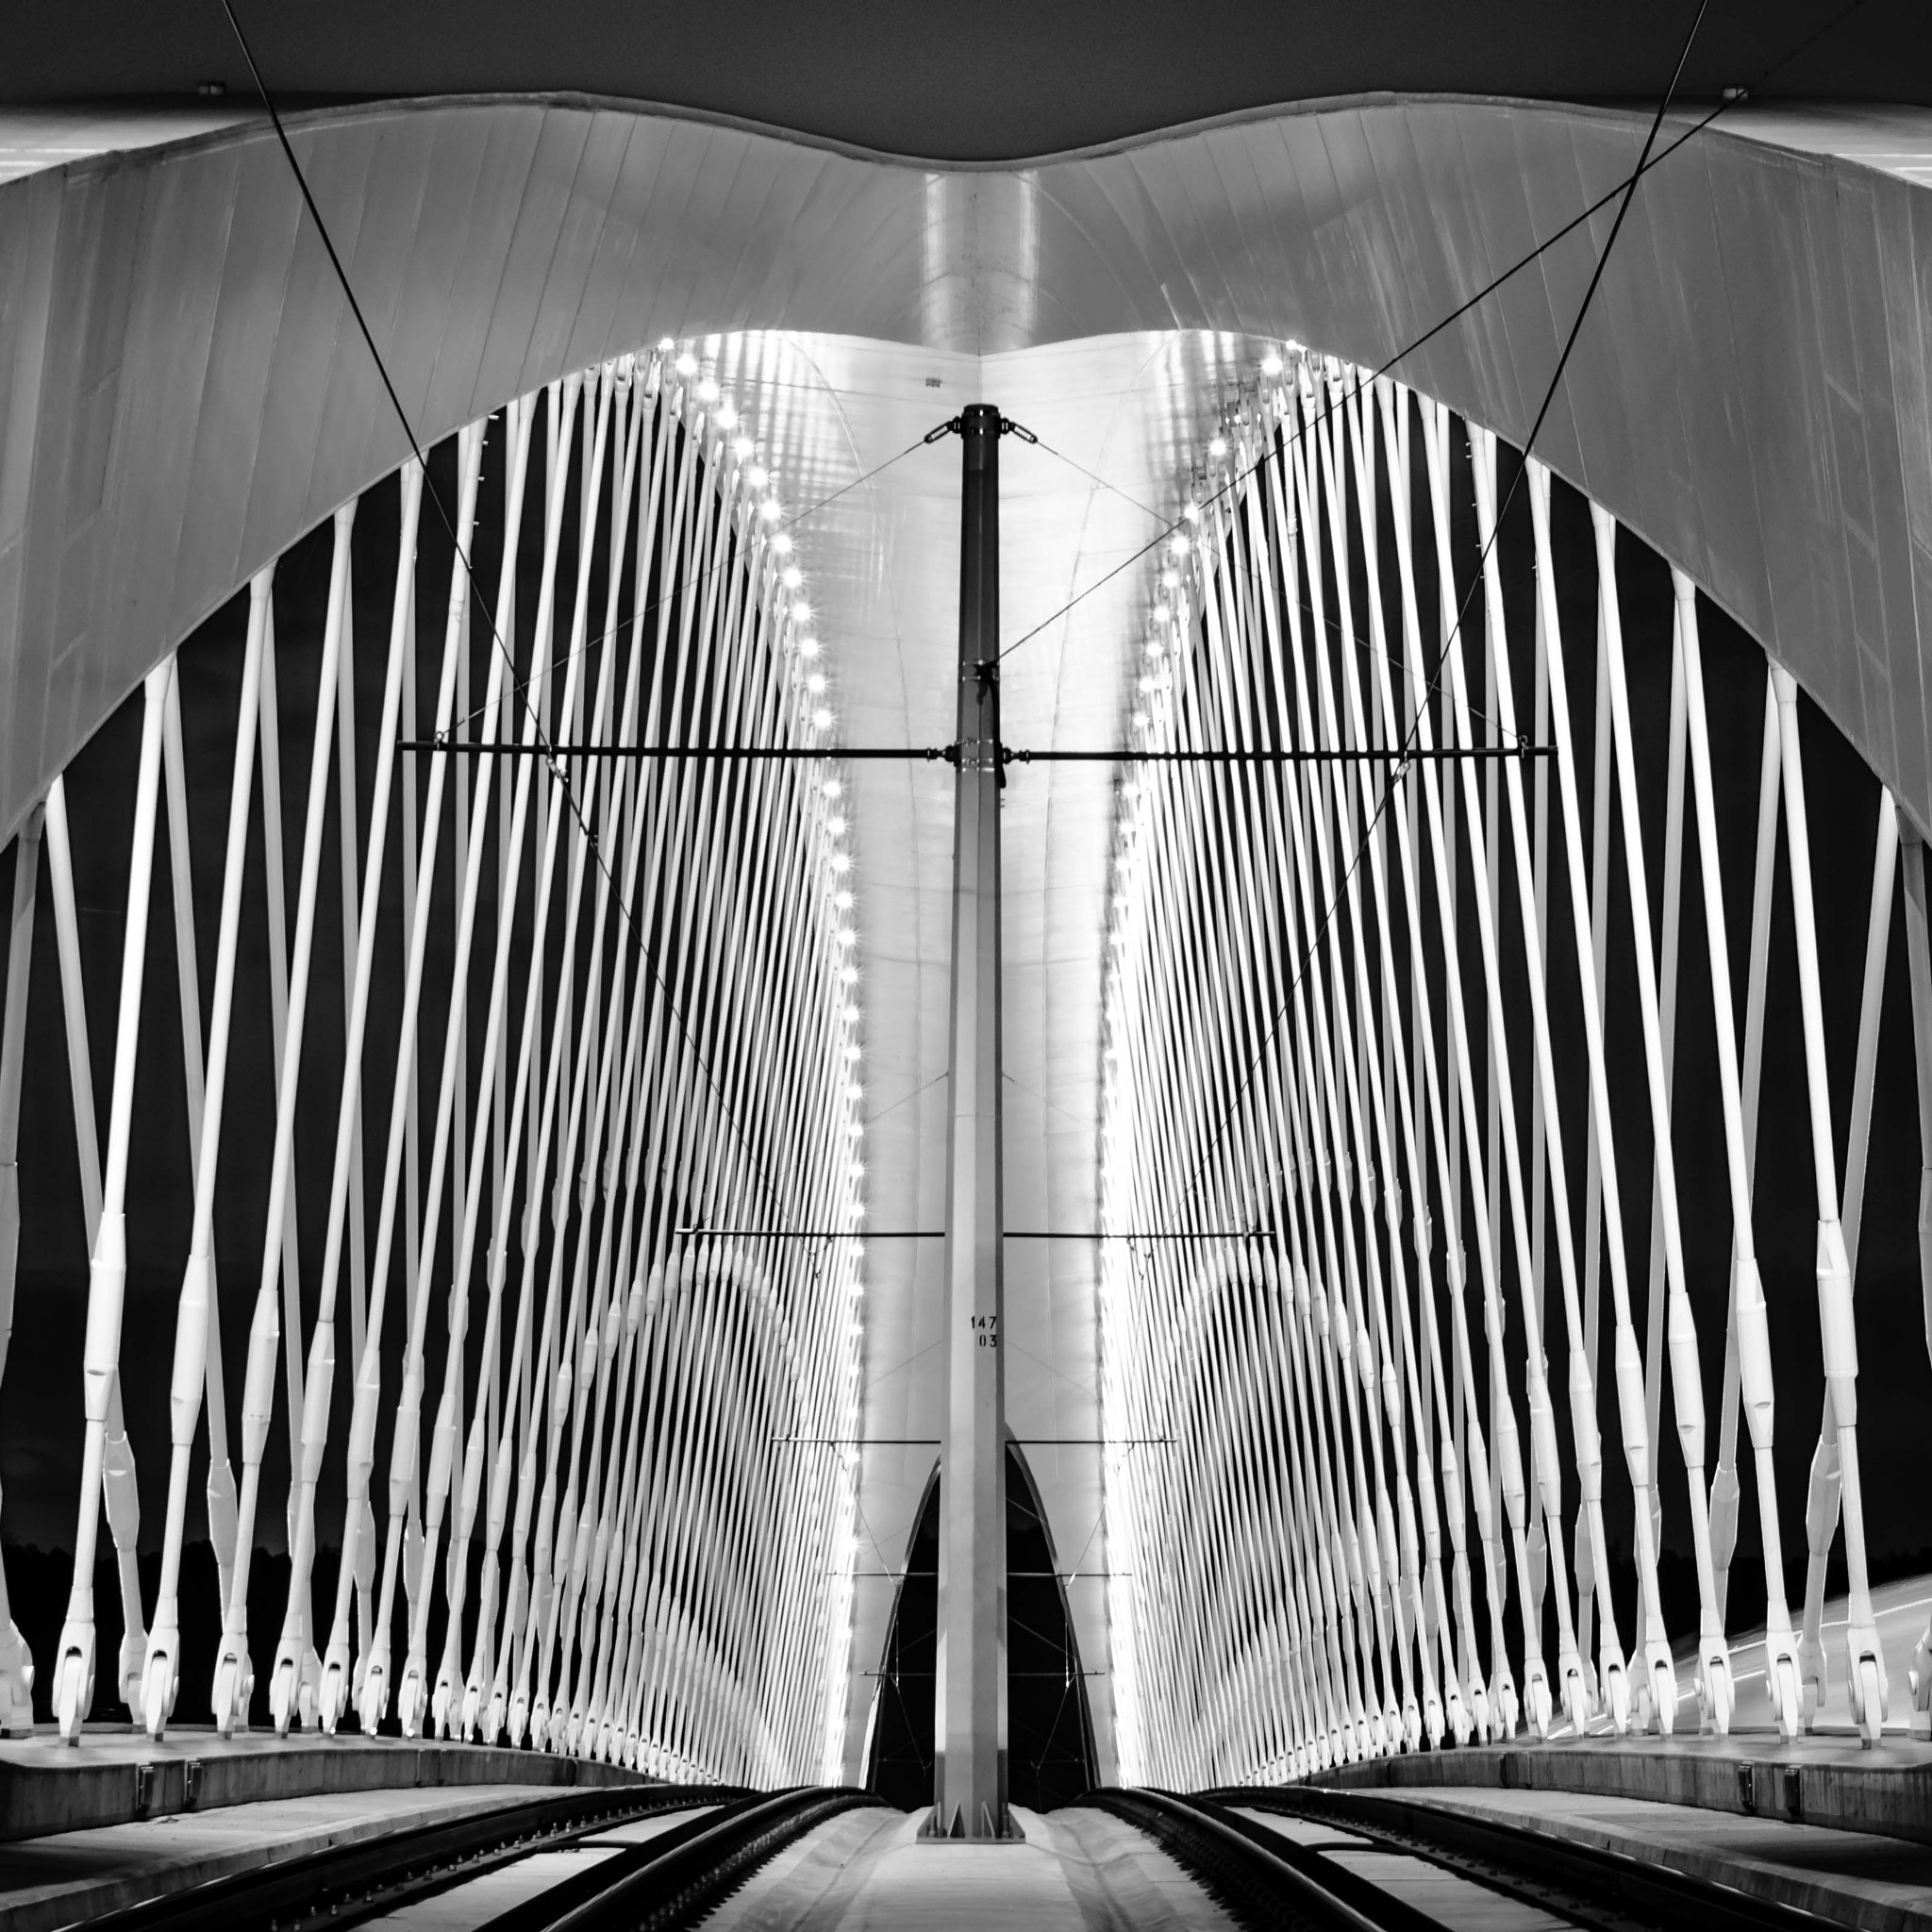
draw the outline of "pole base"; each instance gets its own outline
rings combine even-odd
[[[1025,1836],[1008,1808],[1003,1821],[995,1826],[990,1807],[981,1804],[979,1830],[968,1832],[963,1807],[955,1807],[951,1819],[942,1824],[940,1810],[935,1807],[923,1820],[916,1837],[920,1842],[961,1844],[1008,1843],[1024,1841]]]

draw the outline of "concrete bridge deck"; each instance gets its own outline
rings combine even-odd
[[[163,1745],[96,1735],[82,1754],[42,1737],[0,1744],[0,1794],[11,1841],[0,1844],[0,1932],[51,1932],[157,1896],[293,1856],[508,1809],[573,1785],[644,1783],[602,1767],[525,1752],[389,1740],[250,1737],[224,1744],[208,1734],[179,1731]],[[1932,1746],[1900,1740],[1862,1753],[1853,1739],[1816,1736],[1788,1746],[1748,1737],[1650,1739],[1479,1747],[1348,1768],[1327,1783],[1641,1858],[1867,1932],[1932,1925]],[[810,1925],[817,1932],[1024,1924],[1036,1932],[1123,1927],[1219,1931],[1233,1923],[1173,1857],[1129,1823],[1074,1806],[1050,1814],[1019,1813],[1024,1840],[1005,1845],[937,1845],[917,1840],[918,1815],[866,1808],[821,1824],[772,1858],[704,1923],[713,1932]],[[1241,1807],[1242,1815],[1321,1853],[1451,1928],[1534,1932],[1563,1922],[1333,1825]],[[426,1932],[482,1924],[692,1812],[605,1827],[404,1907],[378,1923]],[[192,1804],[175,1803],[189,1765],[200,1765]],[[148,1810],[126,1809],[143,1765]],[[1798,1806],[1786,1804],[1787,1773],[1796,1776]]]
[[[281,1858],[376,1839],[387,1833],[453,1821],[513,1806],[538,1793],[530,1788],[496,1783],[401,1790],[377,1788],[232,1805],[212,1811],[165,1814],[107,1825],[58,1831],[0,1846],[0,1932],[50,1932]]]
[[[137,1731],[94,1730],[79,1749],[63,1744],[51,1725],[42,1725],[31,1736],[0,1740],[0,1842],[266,1803],[383,1793],[503,1788],[520,1791],[645,1784],[649,1781],[626,1770],[568,1757],[454,1742],[342,1735],[245,1733],[224,1740],[210,1727],[178,1726],[158,1742]]]

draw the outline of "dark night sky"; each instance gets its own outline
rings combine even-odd
[[[1274,103],[1382,90],[1468,92],[1573,99],[1654,99],[1667,84],[1695,11],[1688,0],[1504,0],[1504,4],[1441,5],[1441,0],[1201,1],[1186,8],[1142,0],[979,0],[947,7],[856,0],[835,7],[743,0],[730,8],[581,0],[538,6],[527,0],[335,0],[324,7],[237,0],[270,86],[283,95],[332,98],[482,91],[583,91],[737,115],[881,150],[953,159],[1008,158],[1048,153]],[[1687,96],[1710,97],[1788,60],[1766,92],[1852,99],[1932,101],[1932,9],[1907,0],[1710,0],[1682,86]],[[7,10],[0,101],[184,94],[211,79],[241,94],[248,76],[218,0],[157,8],[139,0],[75,0],[58,8],[13,3]],[[1787,58],[1823,26],[1824,35],[1798,58]]]

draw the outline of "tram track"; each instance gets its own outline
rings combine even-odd
[[[552,1792],[465,1819],[418,1825],[270,1862],[86,1921],[115,1932],[218,1925],[222,1932],[298,1932],[367,1924],[482,1879],[475,1894],[436,1907],[489,1932],[690,1932],[777,1853],[844,1812],[882,1802],[852,1789],[808,1787],[759,1794],[733,1787],[651,1787]],[[1700,1932],[1742,1932],[1743,1927],[1816,1928],[1829,1922],[1799,1907],[1622,1852],[1396,1795],[1298,1788],[1224,1789],[1187,1796],[1152,1789],[1094,1790],[1080,1801],[1149,1837],[1246,1932],[1441,1932],[1441,1902],[1459,1903],[1456,1923],[1470,1923],[1485,1898],[1511,1900],[1589,1932],[1651,1932],[1694,1924]],[[501,1881],[519,1862],[557,1852],[581,1854],[534,1868],[505,1889]],[[660,1823],[641,1840],[623,1835],[647,1820]]]
[[[498,1912],[480,1907],[475,1924],[495,1932],[675,1932],[696,1924],[771,1857],[840,1812],[879,1802],[850,1789],[806,1787],[761,1794],[740,1787],[657,1786],[552,1792],[467,1817],[402,1828],[284,1857],[73,1922],[67,1932],[171,1932],[219,1926],[222,1932],[311,1932],[375,1924],[407,1907],[510,1868],[540,1854],[596,1849],[602,1856]],[[683,1811],[693,1813],[634,1843],[606,1847],[597,1841],[632,1824]]]
[[[1325,1860],[1313,1863],[1286,1841],[1276,1842],[1221,1805],[1149,1789],[1107,1789],[1091,1791],[1078,1802],[1107,1813],[1148,1835],[1248,1932],[1407,1932],[1441,1931],[1440,1926]]]
[[[1697,1925],[1699,1932],[1744,1932],[1744,1928],[1781,1927],[1792,1932],[1814,1932],[1827,1922],[1810,1911],[1691,1873],[1603,1846],[1386,1794],[1305,1789],[1242,1797],[1252,1807],[1319,1822],[1426,1861],[1600,1932],[1624,1932],[1629,1927]]]
[[[1146,1831],[1249,1932],[1441,1932],[1441,1921],[1343,1860],[1351,1853],[1385,1854],[1539,1909],[1590,1932],[1669,1932],[1693,1924],[1702,1932],[1742,1932],[1745,1927],[1814,1932],[1827,1922],[1803,1909],[1619,1852],[1381,1795],[1297,1789],[1220,1790],[1187,1797],[1154,1790],[1099,1790],[1081,1800]],[[1333,1841],[1300,1842],[1242,1812],[1265,1811],[1333,1831]]]
[[[151,1932],[220,1924],[224,1932],[308,1932],[308,1928],[355,1926],[540,1852],[563,1849],[606,1831],[670,1812],[705,1807],[689,1829],[675,1825],[639,1849],[670,1849],[717,1819],[717,1807],[736,1816],[760,1801],[739,1787],[652,1786],[555,1792],[461,1819],[408,1827],[272,1861],[77,1922],[105,1932]]]
[[[879,1805],[878,1799],[850,1789],[804,1788],[747,1801],[657,1837],[553,1888],[508,1912],[484,1922],[484,1932],[685,1932],[730,1896],[758,1868],[800,1837],[847,1810]]]

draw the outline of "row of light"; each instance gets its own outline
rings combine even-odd
[[[778,581],[788,599],[781,611],[780,648],[796,681],[802,717],[815,732],[825,732],[835,723],[810,605],[774,479],[735,407],[690,346],[665,340],[659,351],[730,441],[738,481],[757,496],[756,520],[766,543],[781,562]],[[819,784],[823,828],[831,846],[826,860],[834,922],[835,976],[847,1146],[844,1175],[854,1220],[863,1221],[865,1210],[860,1024],[850,853],[844,842],[848,828],[840,776],[828,774]],[[857,1567],[858,1477],[856,1461],[841,1472],[848,1489],[843,1533],[830,1567],[841,1577],[830,1610],[832,1649],[827,1660],[831,1687],[842,1682],[850,1669],[853,1597],[851,1577]],[[841,1243],[850,1267],[842,1336],[848,1389],[856,1389],[860,1360],[864,1244]],[[835,1690],[827,1705],[824,1774],[835,1779],[842,1751],[844,1698]]]
[[[1122,779],[1113,854],[1103,1006],[1102,1102],[1103,1140],[1110,1145],[1118,1140],[1132,1071],[1124,1041],[1124,959],[1138,902],[1133,887],[1141,855],[1144,815],[1154,788],[1131,774]],[[1204,556],[1204,543],[1196,530],[1204,515],[1201,503],[1191,494],[1183,501],[1174,529],[1159,552],[1143,655],[1146,664],[1136,679],[1131,728],[1143,742],[1158,728],[1190,629],[1188,561]],[[1282,352],[1270,348],[1259,360],[1259,375],[1271,382],[1281,377],[1287,365]],[[1224,426],[1208,439],[1208,455],[1218,462],[1227,459],[1231,443]]]
[[[1140,900],[1133,888],[1143,846],[1144,819],[1155,787],[1129,772],[1120,783],[1104,971],[1101,1089],[1103,1215],[1133,1211],[1133,1203],[1113,1199],[1111,1157],[1125,1131],[1134,1070],[1125,1039],[1125,958]],[[1175,527],[1158,555],[1141,669],[1136,677],[1130,725],[1143,745],[1161,725],[1177,667],[1184,663],[1191,627],[1189,559],[1205,572],[1201,503],[1191,494],[1182,503]],[[1124,1775],[1132,1776],[1141,1750],[1139,1680],[1130,1591],[1117,1579],[1108,1584],[1111,1661],[1116,1674],[1115,1712]],[[1103,1252],[1101,1290],[1103,1436],[1129,1435],[1133,1419],[1115,1407],[1123,1400],[1119,1375],[1109,1360],[1115,1346],[1133,1346],[1130,1335],[1121,1332],[1124,1261],[1119,1247],[1108,1243]],[[1110,1470],[1102,1478],[1108,1570],[1134,1569],[1130,1521],[1109,1507]],[[1284,353],[1270,348],[1258,361],[1259,375],[1272,382],[1284,375]],[[1229,457],[1230,440],[1224,425],[1208,441],[1208,456],[1219,463]]]
[[[659,356],[687,385],[718,428],[729,437],[737,481],[757,495],[756,518],[766,544],[780,560],[779,582],[789,601],[781,608],[780,650],[791,660],[800,697],[801,714],[814,731],[827,731],[834,722],[822,662],[822,642],[812,627],[814,612],[805,594],[805,576],[794,558],[793,539],[784,527],[785,508],[769,467],[758,460],[758,441],[747,433],[739,410],[691,345],[667,338],[658,343]],[[859,974],[854,958],[857,936],[852,921],[851,857],[843,842],[848,826],[841,805],[842,783],[835,774],[822,780],[823,826],[832,845],[827,858],[838,959],[833,971],[841,1000],[839,1018],[844,1033],[840,1052],[847,1074],[842,1095],[850,1109],[844,1130],[853,1149],[846,1164],[846,1179],[856,1191],[861,1190],[865,1172],[860,1146],[865,1125],[858,1111],[865,1093],[858,1070],[863,1050],[858,1036],[862,1011],[856,999]],[[862,1193],[854,1209],[863,1218]]]

